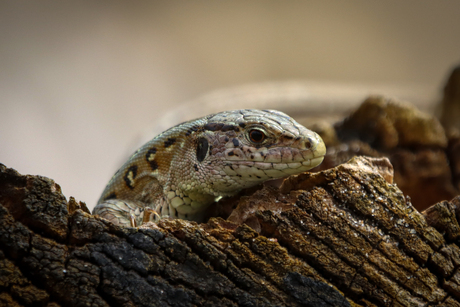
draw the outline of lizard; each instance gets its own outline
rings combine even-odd
[[[219,198],[234,195],[243,189],[254,186],[268,180],[283,178],[304,172],[318,165],[323,161],[326,151],[325,144],[318,134],[304,127],[284,113],[274,110],[265,110],[243,109],[212,114],[174,126],[160,134],[139,148],[115,174],[108,183],[93,211],[93,215],[98,215],[118,225],[137,227],[149,221],[156,222],[162,218],[178,218],[201,222],[205,215],[207,208]]]

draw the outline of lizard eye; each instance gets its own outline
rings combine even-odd
[[[251,129],[250,131],[249,129],[248,135],[249,139],[254,143],[258,144],[263,142],[266,138],[266,136],[264,132],[260,130],[256,129]]]

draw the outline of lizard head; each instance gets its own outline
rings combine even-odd
[[[320,136],[316,133],[304,127],[287,115],[281,112],[272,110],[234,110],[215,114],[205,117],[204,129],[196,137],[196,166],[195,170],[199,172],[201,180],[211,187],[212,193],[217,196],[233,194],[244,188],[256,185],[267,180],[283,178],[293,174],[299,174],[319,165],[323,161],[326,151],[326,147]]]

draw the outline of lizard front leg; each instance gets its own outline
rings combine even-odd
[[[144,204],[136,201],[126,201],[115,199],[111,199],[99,204],[97,208],[94,213],[105,219],[106,219],[118,225],[135,227],[143,223],[145,210]]]
[[[137,227],[148,222],[157,222],[162,218],[169,218],[169,210],[164,210],[165,206],[169,207],[164,200],[156,204],[151,204],[151,206],[146,206],[146,204],[140,201],[109,199],[98,205],[97,211],[95,210],[94,214],[96,214],[103,218],[108,220],[118,225]]]

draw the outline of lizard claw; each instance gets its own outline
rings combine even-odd
[[[159,214],[154,210],[149,207],[146,207],[144,210],[143,221],[142,219],[142,224],[149,222],[156,222],[160,220],[161,218]]]
[[[130,213],[129,215],[129,219],[131,227],[138,227],[136,221],[135,217],[133,213]]]
[[[149,207],[146,207],[142,210],[131,210],[129,214],[129,219],[131,227],[139,227],[149,222],[153,222],[154,223],[158,222],[161,218],[159,214],[154,210]]]

